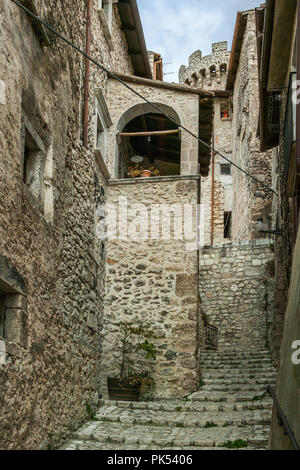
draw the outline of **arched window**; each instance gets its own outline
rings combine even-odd
[[[227,71],[227,66],[226,64],[222,64],[220,67],[220,71],[221,75],[225,75]]]
[[[202,79],[203,78],[204,79],[206,75],[206,70],[205,69],[201,69],[199,73]]]
[[[149,105],[140,104],[135,106],[126,112],[119,121],[118,127],[119,133],[117,149],[118,173],[118,178],[136,177],[140,177],[139,170],[140,168],[152,171],[150,176],[157,176],[180,175],[181,149],[181,144],[180,133],[176,124],[159,112],[156,113]],[[180,124],[179,118],[177,114],[173,109],[166,105],[158,104],[161,110],[166,112]],[[136,171],[133,168],[138,167]]]
[[[210,71],[211,77],[216,77],[216,67],[217,66],[213,65],[210,67]]]

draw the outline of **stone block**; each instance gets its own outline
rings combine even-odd
[[[195,274],[189,275],[191,274],[178,274],[176,277],[176,295],[180,297],[192,296],[196,296],[198,291],[198,276]]]

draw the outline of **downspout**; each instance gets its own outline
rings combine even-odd
[[[300,106],[297,102],[296,109],[296,173],[295,196],[295,207],[296,237],[298,232],[299,222],[300,198]],[[296,45],[297,49],[297,65],[296,63],[297,71],[297,83],[299,83],[300,77],[300,15],[299,0],[298,0],[297,13],[297,35],[296,39],[297,43]]]
[[[88,149],[88,131],[89,109],[89,96],[90,74],[90,61],[86,57],[85,62],[85,70],[84,93],[84,104],[83,127],[83,146]],[[90,57],[91,41],[91,6],[92,0],[87,0],[87,8],[86,31],[86,54]]]
[[[212,182],[211,201],[211,246],[213,246],[214,242],[214,209],[215,189],[215,153],[213,149],[212,154]],[[215,127],[213,122],[213,132],[212,134],[213,146],[215,146]]]

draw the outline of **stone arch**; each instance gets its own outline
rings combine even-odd
[[[160,113],[153,108],[149,103],[139,103],[132,106],[126,110],[120,118],[116,126],[117,136],[133,121],[138,118],[143,116],[143,117],[147,118],[147,116],[155,114],[157,115],[165,113],[173,119],[180,125],[183,120],[180,112],[176,110],[172,107],[166,104],[162,103],[153,102],[154,105],[158,106],[162,113]],[[116,165],[115,169],[117,177],[120,177],[120,169],[122,165],[121,150],[121,144],[122,146],[121,138],[117,139],[115,159]],[[181,162],[181,147],[179,151],[178,150],[180,160]],[[176,128],[175,122],[173,127]],[[181,138],[178,136],[179,142]]]
[[[220,65],[220,71],[221,75],[225,75],[227,72],[227,65],[228,64],[224,63]]]
[[[212,78],[216,77],[217,73],[217,69],[215,65],[211,65],[209,71],[210,69],[210,74]]]

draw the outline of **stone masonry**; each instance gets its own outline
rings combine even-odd
[[[213,247],[204,247],[200,254],[200,292],[202,303],[201,307],[208,323],[218,328],[218,346],[219,350],[235,348],[243,350],[259,349],[269,345],[271,324],[273,319],[274,280],[272,274],[274,267],[274,255],[272,246],[268,240],[258,240],[219,245]]]
[[[62,448],[66,450],[175,450],[181,451],[202,450],[225,450],[236,446],[242,450],[266,449],[268,445],[272,407],[272,399],[265,394],[267,384],[274,385],[276,376],[275,370],[271,363],[269,351],[263,350],[255,350],[239,352],[232,349],[230,353],[207,351],[201,352],[202,381],[199,390],[182,399],[158,400],[147,402],[127,402],[103,401],[100,409],[95,418],[79,430]]]
[[[147,229],[143,240],[131,238],[137,237],[141,228],[133,224],[143,225],[147,217],[150,225],[150,208],[158,203],[163,210],[164,205],[178,204],[180,211],[184,204],[191,204],[195,207],[197,202],[199,178],[175,177],[138,180],[122,180],[110,181],[108,189],[109,204],[118,207],[120,197],[126,198],[128,206],[128,238],[124,240],[116,239],[107,241],[106,287],[104,306],[101,377],[102,381],[102,393],[107,396],[106,376],[115,376],[119,373],[120,356],[118,330],[113,324],[125,320],[144,324],[148,323],[159,335],[165,335],[157,344],[158,351],[157,362],[144,365],[142,371],[148,370],[155,381],[155,395],[165,397],[183,396],[194,390],[199,379],[196,359],[198,347],[199,324],[198,299],[198,251],[187,251],[187,240],[176,239],[177,235],[171,225],[171,239],[162,239],[163,221],[160,215],[156,220],[159,238],[145,239],[151,234]],[[134,223],[132,204],[140,204],[138,218]],[[175,213],[174,221],[182,216]]]

